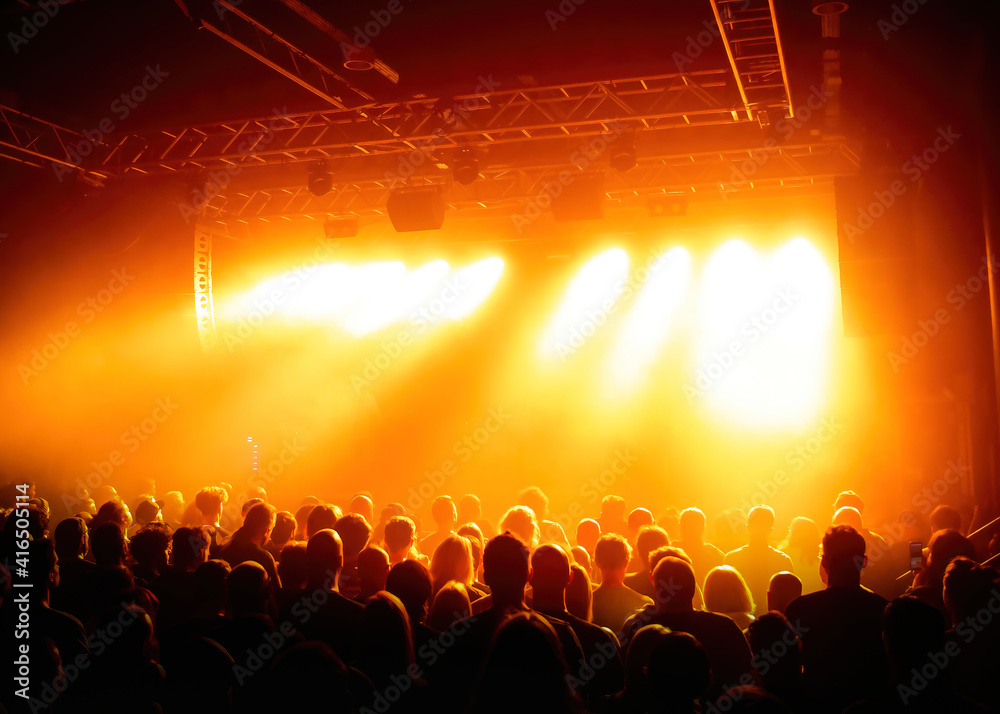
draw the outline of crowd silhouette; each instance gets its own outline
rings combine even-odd
[[[187,500],[180,492],[139,494],[132,508],[107,484],[79,502],[79,512],[54,522],[46,497],[32,488],[19,500],[13,483],[3,490],[0,605],[5,683],[0,703],[4,711],[101,712],[480,712],[671,712],[1000,712],[993,683],[1000,678],[1000,578],[987,562],[999,547],[995,528],[973,529],[956,509],[940,505],[928,518],[906,511],[890,533],[877,534],[863,525],[864,501],[852,490],[838,495],[826,523],[784,513],[787,529],[777,533],[775,511],[766,504],[741,512],[632,508],[620,496],[605,496],[599,517],[580,519],[571,537],[550,515],[548,499],[538,487],[526,488],[494,524],[473,494],[433,499],[428,527],[398,502],[377,509],[370,493],[358,493],[345,508],[306,496],[294,512],[275,508],[262,488],[233,505],[228,485],[209,485]],[[910,561],[912,541],[927,544],[918,565]]]

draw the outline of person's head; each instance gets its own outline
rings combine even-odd
[[[135,518],[135,522],[141,526],[160,520],[160,507],[150,495],[141,499],[134,509]]]
[[[682,548],[675,546],[662,546],[650,552],[648,558],[648,571],[652,573],[659,561],[666,557],[674,557],[684,561],[693,567],[693,562],[691,558]]]
[[[651,575],[655,595],[654,600],[658,609],[662,611],[669,610],[687,611],[692,609],[692,605],[696,590],[696,580],[692,566],[689,562],[673,556],[667,556],[662,558],[657,562]]]
[[[204,523],[213,523],[217,522],[222,512],[223,507],[228,500],[228,495],[225,489],[218,487],[205,487],[196,495],[194,503],[197,509],[201,514]]]
[[[617,523],[625,520],[626,506],[624,498],[614,495],[609,494],[602,499],[601,506],[601,518]]]
[[[315,533],[327,529],[333,529],[337,522],[337,517],[336,512],[332,506],[324,505],[314,505],[308,513],[306,524],[306,539],[311,539]]]
[[[411,623],[404,605],[397,596],[383,590],[376,593],[366,602],[359,631],[357,660],[358,668],[368,675],[378,689],[384,689],[391,685],[393,676],[407,675],[407,668],[415,662]]]
[[[471,549],[468,539],[462,536],[454,535],[449,535],[439,543],[431,557],[430,570],[433,588],[435,592],[446,583],[453,580],[470,587],[475,578]]]
[[[572,562],[578,563],[586,570],[590,572],[592,565],[592,560],[589,552],[581,546],[573,546],[570,553]]]
[[[194,571],[194,596],[204,613],[225,614],[228,598],[228,581],[231,569],[227,562],[219,559],[212,559],[199,564]]]
[[[533,548],[537,545],[540,535],[539,528],[534,511],[526,506],[514,506],[504,513],[500,522],[500,532],[508,532],[521,540],[523,544],[529,548]]]
[[[172,535],[170,527],[162,522],[150,522],[134,535],[129,545],[130,551],[137,564],[151,569],[158,573],[162,573],[167,569]]]
[[[962,519],[958,510],[951,506],[943,504],[940,504],[933,509],[930,515],[930,523],[932,532],[949,529],[961,533],[962,529]]]
[[[309,562],[306,546],[298,543],[288,543],[280,550],[280,558],[277,568],[282,587],[296,589],[305,587],[308,581],[309,573]]]
[[[751,508],[748,514],[746,525],[748,536],[751,541],[765,541],[770,535],[774,526],[775,517],[773,509],[769,506],[765,505],[761,505]]]
[[[259,563],[252,561],[245,561],[232,569],[228,579],[228,588],[230,605],[233,616],[237,617],[253,615],[266,615],[268,611],[270,580],[266,571]]]
[[[363,593],[373,593],[384,589],[389,568],[389,556],[382,548],[369,545],[359,553],[357,560],[357,572]]]
[[[658,548],[669,545],[669,538],[665,530],[658,526],[654,525],[646,525],[639,529],[636,539],[636,554],[643,566],[644,571],[649,569],[649,554]]]
[[[549,509],[549,500],[546,494],[537,486],[531,486],[524,489],[518,494],[517,501],[517,505],[526,506],[532,510],[539,521],[544,520],[548,517]]]
[[[431,507],[432,517],[439,532],[449,532],[453,530],[458,521],[457,510],[455,504],[451,497],[447,495],[437,496],[432,502]]]
[[[810,518],[800,516],[792,519],[783,550],[791,551],[797,555],[812,562],[819,557],[821,534],[818,524]]]
[[[364,517],[355,513],[349,513],[337,520],[334,529],[341,537],[345,563],[355,563],[358,555],[367,543],[371,535],[371,527]]]
[[[826,584],[846,587],[859,585],[861,572],[867,564],[864,539],[854,528],[844,525],[829,527],[823,538],[822,545],[821,572],[826,573]]]
[[[299,507],[295,514],[296,527],[295,540],[305,541],[308,537],[307,531],[308,527],[308,518],[312,511],[319,504],[311,503],[305,503]]]
[[[852,490],[846,490],[840,492],[837,496],[833,505],[834,512],[846,507],[850,507],[856,509],[860,515],[864,510],[864,503],[860,496]]]
[[[628,564],[631,554],[631,548],[624,536],[616,533],[601,535],[595,549],[595,563],[605,575],[605,579],[609,578],[610,574],[615,573],[623,574]]]
[[[468,539],[471,547],[473,562],[473,570],[474,574],[479,572],[484,544],[484,538],[481,530],[478,525],[473,522],[462,524],[456,532],[458,536],[462,536]]]
[[[211,542],[208,530],[203,525],[194,527],[182,527],[177,529],[172,536],[172,565],[180,571],[193,571],[208,559],[208,552]]]
[[[162,518],[173,526],[181,525],[185,506],[184,495],[179,491],[169,491],[158,501],[162,508],[161,512]]]
[[[100,506],[91,527],[97,527],[109,523],[117,524],[124,532],[131,524],[131,516],[124,504],[119,500],[109,500]]]
[[[655,524],[655,520],[651,511],[645,508],[638,507],[634,509],[628,514],[627,523],[630,537],[635,538],[640,529],[646,526],[650,526]]]
[[[411,560],[405,560],[392,566],[389,571],[386,580],[386,590],[398,597],[406,609],[413,623],[419,623],[424,621],[432,589],[430,576],[428,571],[421,563]]]
[[[910,677],[911,670],[918,669],[927,662],[928,653],[939,653],[944,648],[946,624],[943,616],[937,608],[912,595],[905,595],[892,600],[886,607],[883,614],[883,638],[887,654],[897,677]]]
[[[583,518],[578,524],[576,532],[576,540],[577,544],[587,550],[592,555],[598,541],[602,534],[600,524],[596,520],[588,518]]]
[[[433,597],[427,620],[427,625],[440,632],[448,630],[458,620],[468,617],[471,613],[471,606],[468,588],[462,583],[454,581],[448,581],[437,592]]]
[[[939,585],[942,581],[945,570],[950,562],[955,558],[960,556],[975,560],[976,556],[975,549],[971,541],[956,530],[939,530],[934,533],[928,545],[929,550],[927,568],[927,574],[931,580],[928,584]]]
[[[374,523],[374,506],[373,501],[369,494],[363,493],[359,493],[353,497],[350,506],[350,512],[362,516],[368,524]]]
[[[465,494],[460,500],[457,508],[458,514],[458,521],[465,523],[478,521],[482,514],[481,500],[474,494]]]
[[[951,560],[946,569],[943,579],[943,597],[945,605],[955,626],[985,609],[989,609],[988,604],[996,587],[997,572],[993,568],[985,567],[964,556],[958,556]]]
[[[57,560],[54,544],[48,539],[29,540],[27,553],[30,561],[27,574],[27,579],[30,584],[31,590],[23,596],[41,601],[47,600],[50,594],[59,584]]]
[[[250,508],[246,515],[241,531],[245,533],[247,539],[262,546],[268,541],[275,517],[276,509],[272,506],[261,501]]]
[[[771,576],[767,593],[767,604],[768,610],[784,613],[788,605],[802,594],[802,581],[794,574],[787,571],[782,571]]]
[[[660,640],[670,633],[669,629],[661,625],[651,624],[642,627],[633,635],[624,654],[625,676],[625,689],[632,701],[636,702],[636,709],[640,711],[653,711],[653,704],[649,700],[649,681],[648,668],[652,651]]]
[[[853,507],[849,506],[845,506],[837,510],[833,518],[832,525],[844,525],[849,526],[860,533],[863,528],[863,523],[861,515],[859,511]]]
[[[659,638],[651,651],[647,669],[649,677],[650,698],[654,706],[662,707],[664,711],[676,711],[686,707],[689,712],[693,701],[703,696],[711,686],[712,674],[709,658],[703,647],[694,636],[686,632],[672,631]]]
[[[529,611],[509,615],[496,631],[485,661],[472,710],[479,712],[513,712],[518,711],[567,712],[572,710],[574,699],[567,683],[568,670],[559,640],[551,624],[540,615]]]
[[[257,505],[261,505],[266,503],[265,499],[258,497],[250,498],[243,503],[241,507],[241,518],[245,520],[250,510]]]
[[[589,622],[592,618],[592,588],[588,570],[576,562],[570,565],[571,577],[565,589],[565,603],[567,611],[579,618]]]
[[[394,516],[386,523],[384,531],[384,540],[387,550],[391,555],[406,552],[413,546],[416,533],[416,526],[410,518],[405,516]]]
[[[747,585],[741,574],[735,568],[725,565],[714,567],[706,576],[704,586],[704,598],[706,609],[712,612],[721,613],[744,613],[749,614],[754,611],[754,605],[751,594]]]
[[[560,545],[546,544],[538,547],[531,555],[531,570],[530,579],[535,596],[544,595],[561,599],[571,578],[570,560]]]
[[[280,549],[294,537],[297,525],[293,514],[288,511],[280,511],[275,514],[275,521],[270,536],[272,544],[276,547]]]
[[[504,533],[491,539],[484,549],[483,561],[485,582],[491,591],[494,606],[500,605],[519,604],[523,601],[524,588],[528,579],[528,551],[524,543],[517,537],[509,533]]]
[[[344,564],[343,547],[340,536],[333,529],[322,529],[311,536],[307,543],[307,555],[309,563],[309,573],[308,586],[314,588],[337,589],[338,585],[339,574]]]
[[[54,534],[55,549],[59,559],[73,560],[84,557],[88,551],[89,542],[87,525],[81,517],[71,517],[63,520],[57,525]]]
[[[124,565],[127,557],[127,546],[124,531],[118,523],[109,522],[97,527],[91,534],[91,546],[95,561],[100,566],[119,566]]]
[[[698,544],[703,543],[706,525],[706,518],[704,513],[701,509],[694,507],[690,507],[681,511],[679,518],[679,528],[682,540],[685,544],[689,543]]]
[[[794,629],[785,616],[779,612],[767,612],[750,623],[747,630],[747,639],[756,661],[769,663],[767,667],[759,666],[758,671],[765,685],[773,686],[777,684],[790,683],[797,679],[801,671],[801,643]]]

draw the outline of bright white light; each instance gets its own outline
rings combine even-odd
[[[437,260],[405,273],[396,282],[348,315],[344,323],[345,330],[356,336],[360,337],[382,329],[410,315],[416,305],[420,304],[430,296],[443,277],[448,273],[449,267],[445,260]]]
[[[628,256],[623,250],[616,248],[600,254],[586,263],[570,283],[560,305],[545,331],[539,345],[540,355],[548,359],[567,358],[578,349],[606,323],[612,310],[625,288],[629,262]]]
[[[655,359],[668,335],[671,327],[671,317],[684,301],[690,279],[691,259],[687,250],[677,247],[657,257],[649,266],[649,272],[633,306],[626,317],[619,338],[612,351],[610,362],[611,377],[616,387],[633,387],[640,383],[642,378]]]
[[[701,336],[696,351],[695,373],[684,389],[693,400],[700,399],[728,419],[753,428],[793,427],[809,421],[819,409],[826,386],[834,301],[833,277],[825,260],[810,242],[796,237],[765,260],[742,241],[730,241],[717,250],[706,265],[701,286]]]

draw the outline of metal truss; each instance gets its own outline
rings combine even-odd
[[[617,126],[640,129],[745,123],[730,87],[728,70],[707,70],[688,73],[539,87],[498,88],[491,77],[481,77],[474,93],[452,97],[412,99],[365,109],[363,115],[354,110],[286,113],[276,108],[270,117],[123,135],[95,150],[91,168],[118,174],[210,169],[231,166],[282,164],[410,152],[421,147],[494,146],[500,144],[605,133]]]
[[[641,159],[636,167],[628,172],[606,171],[605,193],[612,202],[621,205],[646,201],[650,196],[667,194],[692,200],[726,200],[729,196],[775,188],[796,188],[808,192],[831,192],[833,177],[856,172],[859,162],[859,147],[839,139],[822,143],[775,146],[693,154],[673,154]],[[384,215],[386,199],[394,184],[391,180],[353,181],[322,197],[313,196],[305,186],[277,189],[221,192],[206,203],[202,219],[224,223],[353,215],[358,216]],[[570,183],[580,170],[563,163],[482,170],[480,179],[469,185],[458,184],[443,176],[421,178],[427,182],[442,184],[447,205],[454,211],[492,211],[506,214],[547,193],[552,194],[556,183]],[[606,170],[606,164],[595,162],[587,170]]]
[[[6,106],[0,106],[0,156],[39,168],[52,168],[60,179],[66,174],[77,174],[92,183],[101,184],[110,174],[100,170],[83,168],[84,154],[91,154],[96,146],[84,134]]]
[[[758,118],[764,124],[794,113],[773,0],[711,0],[712,8],[740,95],[747,119]]]

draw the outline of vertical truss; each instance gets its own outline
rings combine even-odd
[[[710,0],[747,118],[752,119],[758,118],[758,114],[774,110],[777,116],[770,119],[781,118],[786,112],[792,117],[793,112],[787,75],[773,0]],[[769,118],[760,117],[765,124]]]

